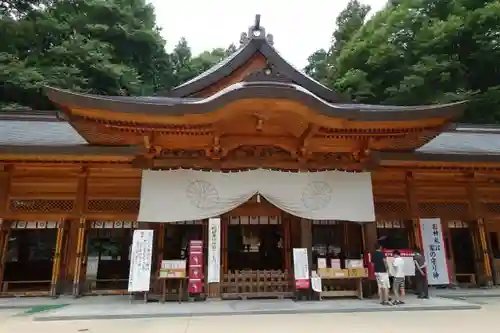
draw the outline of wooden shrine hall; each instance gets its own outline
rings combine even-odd
[[[154,229],[154,245],[151,276],[154,281],[162,260],[184,258],[188,241],[201,239],[207,252],[209,240],[208,218],[220,217],[220,234],[215,241],[220,251],[217,282],[204,284],[207,297],[236,297],[241,293],[288,296],[294,291],[292,248],[308,248],[313,268],[317,256],[359,258],[373,249],[378,239],[389,249],[426,248],[424,221],[438,221],[442,235],[442,252],[451,285],[490,286],[500,282],[500,127],[456,124],[465,107],[464,103],[417,106],[370,105],[353,103],[294,68],[274,48],[273,39],[257,21],[242,37],[239,49],[214,67],[170,91],[152,97],[97,96],[48,87],[44,91],[59,110],[0,112],[0,296],[127,293],[132,235],[135,229]],[[262,290],[246,289],[251,284],[262,286]],[[158,289],[153,280],[151,291]]]

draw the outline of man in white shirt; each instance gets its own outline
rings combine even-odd
[[[401,299],[401,292],[405,286],[405,280],[404,267],[405,263],[398,250],[393,251],[393,260],[392,264],[393,276],[393,291],[395,300],[393,304],[398,305],[405,304]]]

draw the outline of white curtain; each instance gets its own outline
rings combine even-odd
[[[146,222],[174,222],[184,220],[196,220],[219,216],[246,202],[254,195],[258,193],[264,197],[271,203],[282,210],[298,217],[315,220],[344,220],[360,222],[370,222],[375,220],[373,197],[370,173],[353,173],[333,171],[302,173],[283,172],[260,169],[233,173],[209,172],[191,170],[143,171],[141,190],[141,200],[138,220]]]

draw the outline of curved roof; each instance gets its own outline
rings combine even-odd
[[[224,106],[240,100],[249,99],[292,100],[304,105],[313,110],[326,116],[365,121],[407,121],[441,117],[453,119],[461,115],[465,106],[465,102],[425,106],[381,106],[362,104],[347,104],[331,103],[320,98],[313,93],[296,84],[277,82],[239,82],[228,87],[209,97],[203,98],[140,97],[112,97],[77,93],[50,87],[45,88],[46,94],[56,104],[72,108],[97,109],[128,113],[147,114],[161,116],[181,116],[191,114],[202,114],[218,110]]]
[[[269,65],[276,68],[278,72],[288,77],[295,83],[303,87],[319,97],[329,102],[346,102],[347,100],[344,96],[330,89],[312,78],[286,61],[276,50],[269,41],[269,36],[265,36],[265,28],[254,26],[249,28],[248,41],[236,51],[228,57],[206,71],[194,78],[176,87],[172,90],[159,93],[158,95],[176,97],[187,97],[192,95],[207,88],[233,73],[237,69],[244,65],[248,61],[257,53],[263,54]],[[257,30],[258,34],[254,34]]]

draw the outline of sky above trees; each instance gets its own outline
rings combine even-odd
[[[237,44],[240,33],[245,31],[253,22],[255,14],[262,14],[261,25],[266,28],[266,32],[275,35],[275,46],[286,59],[299,68],[303,68],[307,63],[307,59],[314,51],[329,44],[337,15],[346,7],[348,0],[334,0],[283,1],[255,0],[250,1],[216,0],[208,1],[202,0],[177,1],[173,7],[169,1],[161,0],[149,0],[155,7],[157,25],[162,28],[161,34],[167,42],[167,48],[170,52],[181,37],[185,37],[188,41],[194,55],[218,47],[225,47],[233,43]],[[382,9],[387,1],[383,0],[362,0],[361,3],[370,5],[372,9],[370,14]]]

